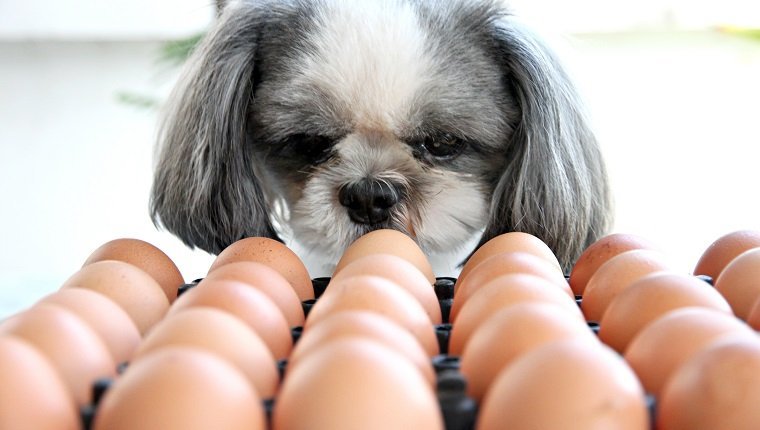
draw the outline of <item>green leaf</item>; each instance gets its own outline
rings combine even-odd
[[[132,106],[143,109],[153,109],[158,107],[160,103],[159,100],[154,97],[149,96],[130,92],[119,92],[116,96],[118,101],[123,104]]]
[[[169,63],[175,65],[181,65],[191,54],[200,41],[205,35],[205,31],[192,36],[185,38],[166,42],[162,48],[159,59],[163,62]]]
[[[719,31],[727,34],[734,35],[751,39],[756,40],[760,40],[760,28],[748,28],[732,26],[722,26],[718,28]]]

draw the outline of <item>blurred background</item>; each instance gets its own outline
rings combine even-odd
[[[176,262],[187,281],[204,276],[213,256],[189,249],[168,233],[155,230],[147,211],[157,110],[177,77],[177,54],[214,20],[217,4],[209,0],[55,0],[0,0],[0,249],[0,318],[22,309],[60,286],[101,243],[120,237],[136,237],[157,245]],[[720,235],[739,229],[760,229],[760,201],[758,197],[760,149],[760,3],[741,0],[715,2],[684,0],[601,1],[520,0],[511,2],[517,12],[548,36],[560,48],[588,102],[608,165],[616,203],[615,231],[639,234],[660,245],[680,270],[690,271],[705,248]],[[311,276],[326,276],[315,269]]]

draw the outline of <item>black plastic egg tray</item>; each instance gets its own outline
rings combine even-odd
[[[446,277],[439,277],[433,286],[441,308],[443,323],[434,326],[440,349],[440,354],[432,358],[432,364],[436,373],[436,392],[446,430],[474,430],[479,405],[466,392],[466,378],[459,372],[460,357],[448,354],[449,337],[452,326],[448,321],[453,300],[456,278]],[[91,430],[99,402],[113,382],[112,378],[104,378],[94,382],[92,390],[93,404],[81,408],[82,430]],[[306,316],[326,288],[331,278],[324,277],[312,279],[316,299],[301,302]],[[264,409],[267,415],[267,419],[271,421],[271,415],[274,405],[274,399],[263,399]],[[653,396],[647,396],[650,420],[653,423],[656,405]],[[292,327],[291,332],[294,344],[299,340],[303,327]],[[190,283],[182,285],[179,290],[180,294],[196,286],[201,278]],[[287,360],[279,360],[278,365],[281,381],[286,371]],[[588,322],[591,331],[598,332],[598,325],[594,322]],[[128,363],[124,363],[118,369],[121,374],[126,368]],[[581,298],[576,295],[576,300],[580,306]],[[703,279],[711,283],[712,279]]]

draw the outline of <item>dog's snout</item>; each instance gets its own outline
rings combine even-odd
[[[338,197],[341,204],[346,207],[350,218],[355,222],[363,224],[376,225],[384,222],[390,217],[390,209],[398,203],[399,199],[399,192],[398,188],[388,182],[369,179],[365,179],[358,182],[345,185],[340,188]]]

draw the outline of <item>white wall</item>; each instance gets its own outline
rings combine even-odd
[[[174,259],[188,280],[202,275],[211,257],[205,253],[190,251],[175,238],[154,228],[147,214],[156,113],[119,103],[118,94],[126,92],[162,99],[168,93],[177,73],[158,62],[162,41],[186,37],[206,29],[216,13],[212,0],[36,0],[0,0],[0,203],[0,318],[27,305],[56,288],[81,265],[88,254],[103,242],[119,237],[137,237],[159,246]]]
[[[614,32],[634,30],[702,29],[725,25],[746,26],[760,26],[760,2],[749,0],[723,0],[718,3],[713,0],[638,0],[634,1],[584,0],[563,1],[559,0],[504,0],[517,11],[545,29],[562,33],[571,32]]]
[[[21,0],[0,0],[0,39],[12,40],[25,39],[137,40],[161,39],[185,36],[206,27],[216,13],[211,0]]]
[[[0,318],[29,304],[58,287],[102,242],[119,237],[138,237],[158,245],[176,261],[187,280],[204,275],[212,256],[187,249],[174,236],[155,230],[147,215],[156,114],[119,103],[116,94],[125,91],[164,97],[176,74],[155,62],[162,39],[193,33],[205,27],[213,14],[213,5],[195,0],[169,2],[68,0],[65,7],[54,1],[0,0]],[[572,53],[578,80],[588,97],[610,167],[617,203],[617,230],[641,234],[662,245],[685,270],[690,268],[703,248],[718,235],[739,228],[760,229],[760,200],[756,198],[760,172],[756,165],[760,141],[755,124],[760,114],[760,43],[714,33],[674,34],[660,32],[575,38]],[[627,14],[599,0],[555,3],[548,9],[549,0],[519,0],[534,7],[532,19],[543,25],[558,21],[556,32],[582,27],[590,9],[599,8],[607,18],[617,12],[622,26]],[[647,8],[631,12],[627,23],[661,16]],[[589,20],[601,29],[610,22]],[[641,4],[656,6],[653,0]]]
[[[0,0],[0,39],[52,39],[109,40],[159,39],[184,36],[203,28],[212,20],[215,12],[213,0],[33,0]],[[587,32],[680,27],[693,29],[722,25],[760,26],[760,2],[748,0],[723,0],[718,4],[712,0],[648,0],[626,1],[588,0],[565,1],[561,0],[504,0],[507,4],[545,28],[560,32]]]

